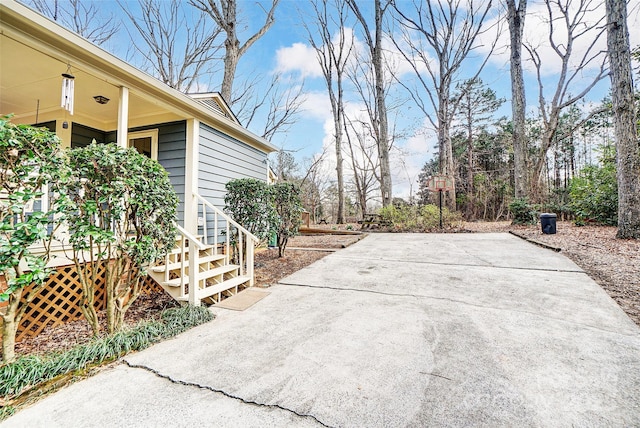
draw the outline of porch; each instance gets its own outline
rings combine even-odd
[[[253,284],[253,247],[258,240],[221,211],[224,195],[224,184],[231,178],[249,177],[267,180],[266,155],[275,149],[270,143],[243,128],[218,93],[186,95],[166,85],[17,2],[8,1],[0,3],[0,61],[1,115],[11,115],[14,123],[45,126],[60,137],[63,148],[81,147],[91,143],[115,143],[122,147],[134,147],[140,152],[156,160],[167,170],[180,201],[177,221],[180,231],[174,252],[151,269],[151,275],[176,299],[197,304],[203,299],[214,302]],[[60,101],[63,75],[73,80],[72,107]],[[54,248],[59,257],[53,257],[49,266],[63,266],[70,263],[64,252],[64,235]],[[34,202],[34,210],[46,208],[47,200]]]

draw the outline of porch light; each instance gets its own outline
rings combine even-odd
[[[93,97],[96,102],[103,105],[108,103],[110,100],[110,99],[106,97],[101,95],[98,95]]]
[[[74,81],[75,77],[70,72],[70,64],[67,67],[67,72],[62,74],[62,84],[61,103],[61,107],[68,111],[73,116],[74,104]]]

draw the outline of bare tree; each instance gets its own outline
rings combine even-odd
[[[212,71],[210,67],[219,48],[215,44],[217,36],[221,33],[220,28],[209,28],[204,16],[200,13],[197,19],[187,19],[187,14],[182,3],[178,0],[138,0],[139,16],[135,15],[129,3],[118,1],[121,7],[144,43],[133,43],[134,48],[144,61],[142,68],[169,86],[187,93],[195,84],[202,83],[202,79],[211,75]]]
[[[118,24],[113,15],[105,16],[101,14],[94,2],[88,2],[80,0],[68,0],[64,1],[58,0],[31,0],[27,3],[36,10],[90,41],[95,44],[100,45],[108,41],[118,30]]]
[[[378,141],[379,133],[376,126],[378,115],[378,105],[376,99],[375,80],[374,76],[375,72],[369,59],[363,56],[355,49],[351,54],[355,57],[349,63],[346,73],[352,86],[353,91],[363,106],[362,110],[349,116],[345,113],[345,135],[354,178],[360,177],[362,183],[363,175],[374,178],[377,184],[375,187],[380,191],[382,187],[381,158],[379,154],[380,145]],[[392,147],[393,139],[388,141],[390,153]],[[363,186],[358,193],[364,194]],[[362,198],[358,196],[360,203]]]
[[[409,92],[418,106],[438,133],[439,161],[439,172],[454,179],[455,169],[450,132],[451,125],[459,99],[452,99],[451,92],[454,84],[464,79],[460,76],[463,64],[479,46],[479,38],[486,34],[489,27],[487,18],[492,6],[492,1],[476,1],[445,0],[438,2],[413,1],[413,11],[407,12],[401,9],[396,1],[393,2],[403,34],[402,43],[393,39],[395,45],[416,73],[419,91],[400,82]],[[497,37],[492,42],[483,57],[477,58],[478,64],[473,67],[474,73],[466,79],[476,79],[486,64],[496,44]],[[451,208],[455,210],[455,190],[449,194],[447,202]],[[421,97],[422,92],[427,94],[426,101]]]
[[[313,223],[317,223],[319,211],[322,209],[322,202],[323,196],[329,186],[328,176],[324,174],[323,169],[326,151],[319,154],[315,154],[312,158],[305,160],[303,168],[306,172],[304,177],[300,181],[300,185],[304,206],[310,212]]]
[[[281,148],[275,153],[275,162],[270,162],[273,172],[275,173],[278,182],[289,181],[294,179],[297,171],[299,170],[299,166],[296,161],[292,151]]]
[[[367,206],[372,192],[380,189],[375,185],[381,181],[377,172],[379,169],[379,158],[377,155],[377,145],[368,122],[354,121],[345,116],[345,133],[353,177],[357,200],[363,218],[367,211]]]
[[[608,51],[611,67],[612,100],[615,126],[617,162],[618,200],[618,238],[631,238],[640,239],[640,147],[638,138],[636,109],[634,97],[626,5],[626,1],[606,0],[607,34]]]
[[[232,98],[233,88],[237,66],[240,59],[256,41],[260,39],[268,31],[275,21],[275,10],[280,0],[272,0],[270,9],[264,13],[266,13],[264,24],[251,36],[242,45],[238,37],[238,13],[237,0],[189,0],[192,5],[209,15],[216,25],[224,31],[226,35],[224,46],[225,51],[224,60],[224,74],[221,89],[221,96],[231,105],[235,104]]]
[[[257,133],[267,140],[272,140],[276,134],[286,132],[291,125],[295,123],[300,112],[305,99],[304,88],[304,82],[295,85],[283,84],[283,76],[278,73],[272,76],[267,87],[257,90],[258,80],[253,80],[245,83],[245,88],[241,97],[236,98],[236,114],[243,125],[248,128],[257,121],[259,117],[263,120],[261,129]],[[265,118],[260,117],[260,113],[266,110]]]
[[[278,133],[285,132],[296,121],[304,99],[304,82],[292,86],[282,85],[282,74],[274,74],[264,88],[258,89],[263,83],[262,77],[256,76],[252,79],[243,80],[238,88],[236,76],[237,67],[240,60],[256,42],[266,34],[275,21],[275,12],[280,0],[271,0],[269,10],[264,9],[265,17],[263,24],[242,44],[238,38],[238,32],[241,18],[237,0],[189,0],[191,4],[209,16],[217,26],[225,33],[224,48],[224,70],[221,88],[221,95],[233,109],[240,121],[246,127],[259,128],[256,132],[266,139],[270,140]],[[258,120],[263,120],[262,126],[255,125]],[[262,3],[257,5],[262,8]]]
[[[390,153],[391,143],[389,135],[386,100],[386,91],[387,83],[385,78],[382,40],[383,32],[383,19],[391,0],[384,0],[384,6],[381,0],[374,0],[375,13],[374,18],[375,27],[372,31],[369,27],[369,22],[362,13],[356,0],[345,0],[354,13],[362,29],[362,35],[370,54],[373,72],[375,101],[375,109],[369,111],[375,113],[372,122],[375,133],[375,137],[378,148],[379,164],[380,173],[379,178],[383,207],[392,203],[392,185],[390,163]]]
[[[330,6],[326,0],[316,0],[311,2],[315,13],[314,18],[315,28],[311,28],[305,24],[308,34],[309,42],[314,49],[324,77],[330,101],[334,124],[334,141],[335,147],[338,203],[336,220],[336,224],[343,224],[345,220],[344,213],[344,207],[345,189],[343,173],[343,162],[342,143],[344,127],[344,92],[343,85],[345,70],[353,44],[353,39],[348,40],[345,27],[347,12],[347,6],[345,0],[334,0]],[[333,8],[335,15],[331,16],[329,7]]]
[[[548,40],[552,51],[560,62],[561,66],[551,100],[547,99],[544,88],[544,82],[549,80],[543,77],[545,65],[543,62],[539,47],[535,47],[528,43],[523,44],[535,67],[538,85],[538,98],[543,128],[539,151],[532,170],[530,196],[535,200],[540,200],[543,189],[543,170],[547,161],[547,153],[556,138],[561,139],[565,137],[556,135],[561,112],[581,99],[600,81],[607,76],[606,55],[598,49],[597,44],[605,29],[603,25],[604,16],[594,22],[588,22],[588,16],[602,4],[597,0],[579,0],[577,4],[571,0],[545,0],[548,25]],[[591,40],[582,53],[575,50],[576,43],[583,38]],[[570,94],[577,80],[587,83],[574,95]],[[590,79],[586,74],[586,70],[595,64],[597,71]]]
[[[511,103],[512,107],[514,163],[514,185],[516,198],[525,198],[528,194],[527,147],[526,124],[526,103],[522,62],[522,41],[526,14],[527,0],[519,0],[516,7],[516,0],[506,0],[507,8],[507,17],[510,34],[510,66],[512,97]]]

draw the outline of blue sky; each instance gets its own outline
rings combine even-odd
[[[319,71],[314,51],[309,46],[307,32],[302,23],[301,13],[310,16],[311,8],[305,0],[281,0],[276,15],[276,22],[269,32],[250,49],[240,62],[238,72],[239,79],[255,75],[267,77],[277,72],[285,73],[287,85],[294,86],[304,82],[306,99],[296,124],[285,134],[279,134],[271,141],[276,145],[292,151],[300,162],[322,151],[323,145],[328,147],[328,163],[335,157],[330,147],[332,127],[330,109],[324,81]],[[392,156],[394,195],[407,197],[410,190],[416,191],[417,174],[424,163],[434,155],[435,133],[427,125],[422,113],[408,101],[407,95],[397,86],[391,89],[393,100],[405,100],[401,107],[390,115],[403,135],[396,143],[397,151]],[[539,1],[529,1],[525,30],[525,39],[540,46],[544,67],[547,90],[552,87],[559,68],[548,47],[544,47],[546,26],[541,20],[545,10],[544,5]],[[499,114],[510,116],[510,79],[507,52],[504,48],[494,54],[481,75],[482,80],[500,96],[507,100]],[[240,27],[247,30],[240,34],[241,42],[262,23],[264,15],[260,3],[266,8],[270,1],[239,0],[241,21]],[[640,32],[634,29],[640,28],[639,9],[640,0],[631,0],[629,4],[632,47],[640,45]],[[104,47],[125,58],[130,41],[127,31],[120,31],[119,36]],[[534,115],[537,110],[537,85],[530,71],[526,76],[527,83],[527,100],[529,109]],[[126,22],[126,18],[115,1],[108,0],[96,3],[100,8],[118,15]],[[607,93],[609,81],[605,79],[590,95],[589,99],[598,101]],[[410,82],[415,76],[399,61],[397,71],[403,81]],[[355,114],[363,108],[353,97],[348,95],[348,110]],[[502,19],[503,26],[500,31],[502,44],[508,43],[508,28]],[[586,71],[575,87],[574,94],[587,81],[591,71]],[[589,15],[593,20],[604,15],[604,8],[598,8]],[[465,77],[473,76],[473,60],[461,74]],[[606,49],[606,40],[603,36],[599,43],[600,48]],[[372,9],[372,3],[363,2],[363,10]],[[402,0],[401,5],[410,6],[411,2]],[[135,6],[136,2],[127,1],[127,6]],[[218,90],[214,82],[208,89]],[[391,43],[387,43],[388,50],[393,51]],[[135,58],[130,61],[136,65]]]
[[[313,53],[308,46],[306,30],[301,25],[296,9],[302,8],[305,2],[290,1],[283,1],[276,24],[260,46],[262,59],[268,61],[270,52],[274,52],[277,60],[274,67],[305,74],[305,82],[309,98],[299,124],[285,137],[281,136],[274,142],[290,150],[298,150],[297,157],[309,156],[330,141],[330,113],[322,77],[312,73]],[[394,194],[408,197],[410,180],[415,193],[417,175],[423,164],[435,154],[435,135],[432,129],[423,129],[424,117],[415,106],[407,102],[398,115],[398,128],[409,134],[396,145],[405,152],[404,159],[395,156],[394,173]],[[554,88],[559,66],[548,48],[544,47],[546,25],[542,21],[545,11],[544,4],[534,1],[529,4],[525,38],[534,44],[541,44],[540,52],[544,63],[543,77],[546,92]],[[484,82],[506,100],[499,114],[510,117],[510,81],[508,52],[504,49],[494,54],[481,75]],[[533,116],[537,113],[538,88],[532,68],[526,73],[528,109]],[[632,0],[629,5],[632,16],[630,22],[632,46],[640,45],[640,33],[633,28],[638,28],[639,0]],[[587,99],[597,102],[608,93],[609,79],[604,79],[591,93]],[[575,94],[587,83],[594,70],[587,70],[572,88]],[[505,22],[500,33],[505,46],[508,41],[508,29]],[[600,7],[588,16],[594,20],[604,15],[604,10]],[[599,45],[601,49],[606,49],[606,39],[602,36]],[[400,75],[405,79],[413,79],[412,73],[406,72]],[[577,48],[591,42],[592,38],[586,37],[585,42],[577,44]],[[462,75],[470,76],[474,70],[467,70]],[[407,97],[398,89],[398,97]],[[528,62],[525,67],[530,67]]]

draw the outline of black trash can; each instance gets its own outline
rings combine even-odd
[[[557,217],[555,213],[544,213],[540,215],[541,226],[543,234],[556,234],[556,217]]]

